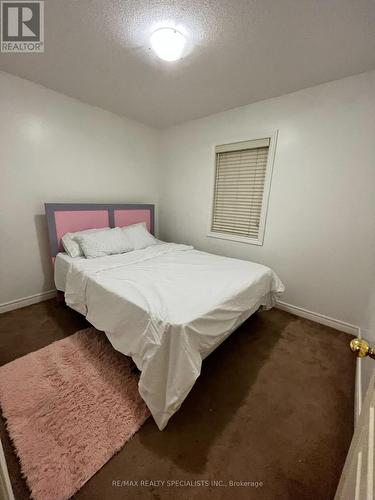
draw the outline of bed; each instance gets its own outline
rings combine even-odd
[[[64,292],[67,305],[82,314],[99,330],[104,331],[114,348],[131,357],[140,371],[139,390],[161,431],[179,408],[199,376],[203,359],[208,355],[251,315],[260,308],[272,308],[276,295],[284,290],[282,282],[270,268],[256,263],[214,255],[196,250],[192,246],[161,242],[141,250],[91,259],[69,257],[62,252],[60,240],[64,232],[89,228],[123,226],[144,221],[152,234],[154,230],[154,207],[150,205],[96,205],[46,204],[46,210],[57,289]]]

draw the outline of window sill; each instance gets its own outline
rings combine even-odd
[[[223,233],[209,232],[208,231],[207,236],[210,237],[220,239],[233,241],[238,242],[255,245],[260,246],[264,245],[263,244],[263,239],[257,239],[228,234]]]

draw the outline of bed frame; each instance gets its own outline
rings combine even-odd
[[[154,205],[150,204],[92,204],[82,203],[78,204],[68,203],[45,203],[45,209],[47,220],[50,249],[53,264],[57,253],[64,250],[61,243],[61,237],[68,232],[75,232],[93,228],[125,226],[137,223],[145,222],[149,231],[154,235],[155,223],[155,212]]]

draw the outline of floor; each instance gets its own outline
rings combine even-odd
[[[151,418],[124,448],[105,465],[75,496],[76,500],[157,499],[263,499],[327,500],[333,497],[353,432],[353,413],[355,360],[347,345],[351,336],[273,308],[273,310],[255,314],[205,360],[201,376],[181,408],[163,432],[159,431]],[[0,365],[69,335],[87,325],[83,318],[63,305],[52,300],[0,315]],[[16,500],[30,498],[2,421],[0,430]],[[229,481],[255,482],[232,486]],[[158,486],[157,481],[164,481],[164,486]],[[217,481],[206,486],[205,481]],[[153,484],[141,483],[152,479]]]

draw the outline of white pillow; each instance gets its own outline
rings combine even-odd
[[[69,256],[74,258],[84,255],[82,251],[76,238],[80,236],[85,234],[89,234],[95,232],[109,230],[109,227],[105,227],[103,228],[91,229],[72,233],[72,232],[65,233],[61,239],[62,244],[65,250]]]
[[[139,250],[158,243],[156,239],[148,231],[144,222],[128,226],[122,227],[121,229],[125,234],[130,243],[132,244],[133,250]]]
[[[75,238],[77,240],[86,258],[90,259],[113,254],[121,254],[132,250],[133,249],[131,244],[124,233],[119,227],[105,231],[96,232],[89,234],[83,234]]]

